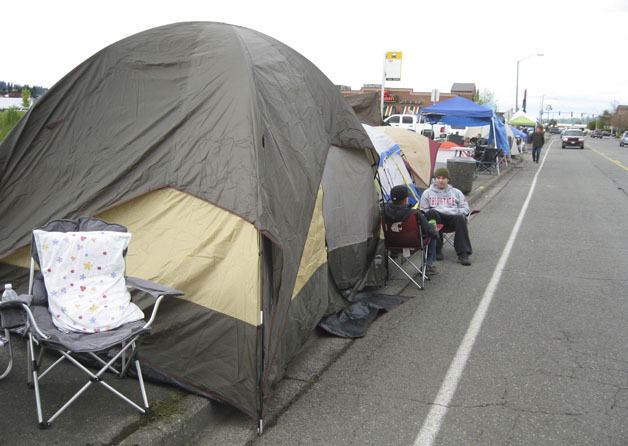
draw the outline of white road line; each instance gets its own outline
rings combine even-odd
[[[538,179],[552,144],[550,143],[535,175],[528,193],[515,224],[490,280],[462,341],[452,361],[430,410],[414,442],[414,446],[431,446],[439,432],[450,403],[455,393],[480,329],[498,285],[505,266],[508,259],[524,218]]]

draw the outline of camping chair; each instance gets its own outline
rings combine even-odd
[[[417,220],[416,214],[412,213],[406,219],[401,222],[393,222],[382,215],[381,221],[382,229],[384,234],[385,248],[387,252],[387,258],[420,290],[424,290],[425,280],[429,280],[426,270],[427,268],[427,250],[432,240],[428,237],[424,237]],[[403,268],[403,258],[420,274],[420,283],[417,282],[410,273]],[[420,266],[415,265],[410,258],[416,251],[421,251],[421,258]],[[392,256],[402,254],[402,260],[398,263]]]
[[[149,406],[139,362],[136,356],[140,338],[149,332],[157,313],[160,303],[165,296],[182,296],[181,292],[140,279],[129,277],[123,278],[127,287],[146,293],[156,299],[150,318],[147,322],[141,319],[126,323],[108,331],[82,332],[66,332],[59,330],[53,322],[51,312],[56,290],[47,289],[49,278],[45,282],[41,273],[35,274],[35,264],[42,265],[42,250],[47,246],[37,246],[37,241],[33,230],[28,298],[33,300],[30,304],[26,303],[21,305],[28,317],[27,329],[28,383],[34,387],[38,419],[40,428],[47,428],[62,413],[89,387],[94,383],[98,383],[143,414],[147,413]],[[75,365],[89,377],[87,383],[47,420],[43,419],[40,389],[40,383],[49,372],[64,360]],[[106,236],[114,233],[126,233],[126,227],[90,218],[81,218],[73,220],[54,220],[40,229],[51,235],[62,233],[75,234],[77,241],[88,237],[76,236],[83,232]],[[143,408],[107,383],[104,376],[106,371],[111,371],[122,377],[134,361],[143,402]],[[46,348],[61,355],[56,362],[40,373],[43,353]],[[116,247],[112,247],[111,251],[101,253],[122,258],[126,253],[126,249],[116,253]],[[96,364],[94,372],[83,364]]]
[[[500,172],[499,168],[500,160],[498,149],[494,148],[485,148],[480,158],[476,160],[476,167],[477,173],[486,173],[491,174],[494,172],[499,176]]]
[[[440,236],[442,237],[443,245],[446,243],[453,247],[454,245],[455,231],[451,228],[443,226],[439,231]],[[467,216],[467,222],[477,214],[480,213],[480,209],[473,209]]]

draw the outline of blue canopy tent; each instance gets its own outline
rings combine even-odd
[[[511,130],[516,138],[527,139],[527,134],[516,128],[517,127],[510,126]]]
[[[493,125],[491,126],[491,130],[488,141],[489,144],[502,149],[505,155],[510,155],[510,148],[506,131],[505,124],[499,117],[495,116],[493,118]]]
[[[438,103],[430,107],[424,108],[421,112],[422,117],[429,123],[443,122],[449,125],[458,127],[490,125],[489,143],[495,147],[503,150],[504,154],[508,155],[510,150],[504,124],[495,114],[491,108],[476,103],[460,96],[456,96],[452,98]]]

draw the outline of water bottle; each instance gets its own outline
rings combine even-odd
[[[12,287],[12,284],[8,283],[4,285],[4,291],[2,295],[2,302],[4,302],[17,299],[18,295]]]

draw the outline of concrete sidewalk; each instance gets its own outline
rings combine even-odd
[[[244,445],[253,441],[257,436],[255,422],[232,407],[188,394],[172,387],[147,383],[147,393],[153,410],[149,416],[142,416],[96,384],[89,389],[46,430],[39,430],[37,423],[34,392],[26,386],[25,342],[20,338],[13,335],[15,362],[13,372],[0,383],[0,429],[7,444],[18,445],[39,444],[88,445],[118,444],[123,445],[182,445],[189,444],[210,445]],[[266,427],[272,426],[289,406],[310,388],[328,367],[351,346],[353,340],[333,337],[316,330],[290,365],[283,380],[278,384],[265,420]],[[63,363],[46,378],[41,387],[44,415],[50,416],[63,402],[86,382],[85,375],[76,368]],[[482,174],[475,178],[472,191],[467,196],[472,209],[479,209],[493,198],[517,172],[521,163],[528,162],[530,154],[523,154],[503,169],[499,176]],[[133,379],[120,379],[112,376],[107,378],[109,383],[137,401],[141,401],[138,383]],[[405,278],[393,276],[382,292],[388,294],[400,294],[409,283]],[[4,353],[0,353],[0,361],[5,359]],[[424,292],[429,293],[429,284]]]

